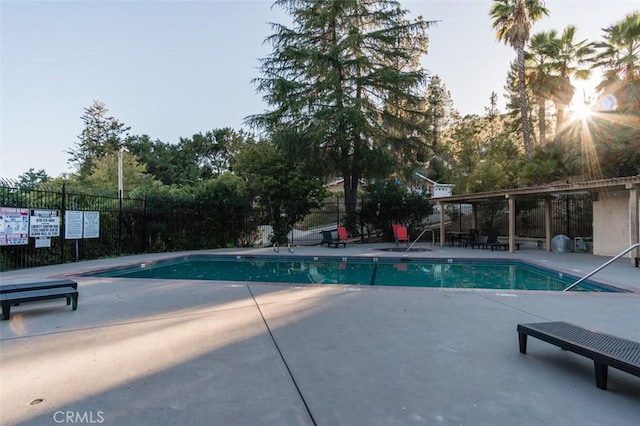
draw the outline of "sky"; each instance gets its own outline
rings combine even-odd
[[[112,116],[131,128],[129,134],[144,135],[168,143],[176,143],[195,134],[225,127],[250,130],[243,122],[246,117],[269,109],[251,81],[259,76],[259,59],[270,55],[270,46],[262,42],[272,33],[270,22],[289,24],[290,18],[270,0],[215,0],[88,0],[64,1],[0,0],[0,178],[14,179],[31,169],[44,169],[49,176],[55,177],[75,171],[67,162],[83,128],[81,117],[94,100],[103,102]],[[401,0],[400,4],[413,16],[439,22],[429,29],[429,51],[421,62],[430,75],[438,75],[451,94],[456,109],[462,114],[483,114],[493,91],[499,94],[499,107],[504,109],[503,88],[509,64],[515,57],[514,49],[497,40],[489,18],[490,0]],[[605,27],[612,25],[640,7],[636,0],[546,0],[550,15],[535,23],[531,33],[574,25],[578,27],[577,39],[599,40]],[[595,84],[589,81],[585,90],[590,91]]]

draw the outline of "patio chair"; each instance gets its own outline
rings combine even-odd
[[[392,228],[393,230],[396,247],[398,247],[400,242],[405,241],[408,248],[409,244],[409,239],[407,227],[397,224],[392,224]]]
[[[479,237],[479,230],[475,229],[470,229],[466,240],[464,244],[464,248],[471,247],[473,250],[477,247],[483,247],[484,243],[481,243]]]
[[[498,231],[490,230],[487,235],[487,240],[483,243],[481,243],[483,249],[490,248],[492,250],[501,248],[508,249],[508,244],[499,242],[498,237]]]
[[[321,242],[321,246],[326,243],[329,248],[332,245],[334,245],[336,249],[341,243],[345,248],[347,242],[348,236],[345,227],[337,227],[337,235],[335,238],[332,231],[321,231],[323,239]]]
[[[502,249],[509,250],[509,243],[503,243],[498,240],[498,235],[497,231],[489,231],[488,234],[487,239],[485,243],[480,243],[483,249],[490,248],[492,251]],[[519,250],[521,243],[516,242],[515,245],[516,250]]]
[[[343,247],[346,247],[346,245],[348,238],[346,227],[338,227],[337,230],[338,240],[338,244],[343,244]]]
[[[323,244],[327,244],[328,246],[334,243],[334,238],[331,231],[327,230],[322,230],[321,232],[322,236],[322,240],[320,244],[322,246]]]

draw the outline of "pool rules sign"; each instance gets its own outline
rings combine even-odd
[[[27,208],[0,207],[0,246],[11,245],[24,245],[28,244],[28,236],[29,212]]]
[[[65,239],[72,239],[95,238],[99,238],[99,232],[100,216],[98,211],[65,211]]]
[[[60,210],[48,210],[30,209],[29,237],[36,237],[36,247],[50,247],[50,237],[56,237],[60,236]]]

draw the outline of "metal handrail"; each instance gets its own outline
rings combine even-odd
[[[635,243],[611,259],[594,270],[578,280],[563,290],[563,291],[567,291],[593,275],[603,269],[611,263],[637,247],[640,247],[640,243]]]
[[[407,252],[410,251],[413,246],[419,241],[423,234],[427,232],[428,231],[434,232],[434,230],[428,227],[426,227],[413,242],[413,243],[410,244],[405,251]]]

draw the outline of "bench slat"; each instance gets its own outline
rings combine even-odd
[[[69,279],[65,279],[61,280],[57,280],[37,282],[32,282],[0,285],[0,294],[23,291],[44,289],[51,288],[62,287],[66,287],[70,286],[77,290],[78,283],[74,281]]]

